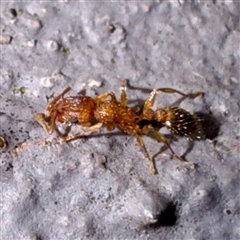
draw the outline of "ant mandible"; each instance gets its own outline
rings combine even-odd
[[[71,97],[64,97],[65,94],[70,91],[70,87],[67,88],[49,104],[44,114],[40,113],[36,113],[35,118],[45,130],[48,134],[52,134],[55,130],[59,131],[56,125],[56,122],[64,123],[71,127],[73,123],[77,123],[85,128],[72,136],[62,136],[64,141],[68,142],[82,136],[90,134],[99,130],[103,125],[110,131],[117,127],[124,132],[130,135],[135,136],[145,155],[150,162],[150,167],[153,174],[157,174],[157,171],[154,159],[149,156],[145,144],[141,136],[153,132],[156,139],[164,143],[179,160],[185,161],[175,153],[164,136],[153,128],[152,121],[158,122],[168,127],[170,131],[178,135],[181,135],[181,126],[179,125],[177,116],[193,116],[185,110],[178,108],[159,109],[155,111],[152,110],[156,95],[160,91],[167,93],[178,93],[186,98],[188,97],[193,98],[204,94],[202,93],[188,94],[184,94],[175,89],[167,88],[154,89],[149,98],[145,103],[141,113],[127,106],[126,83],[126,79],[123,79],[121,87],[121,95],[120,102],[117,101],[114,93],[113,92],[102,94],[95,98],[80,95]],[[147,120],[147,123],[142,128],[139,123],[143,120]],[[185,130],[185,124],[181,120],[182,126]],[[188,127],[185,132],[190,132]],[[186,123],[189,120],[184,118]]]

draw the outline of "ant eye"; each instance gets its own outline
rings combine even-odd
[[[76,117],[72,117],[70,121],[72,125],[73,124],[77,124],[78,123],[78,119]]]
[[[139,116],[135,116],[137,117],[134,117],[134,121],[140,122],[139,121],[141,120]]]

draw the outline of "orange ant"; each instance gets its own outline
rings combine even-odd
[[[185,135],[190,132],[190,118],[194,120],[194,125],[196,121],[192,115],[183,109],[175,108],[159,109],[155,111],[152,110],[156,95],[160,91],[167,93],[178,93],[186,98],[188,97],[193,98],[204,95],[200,92],[193,94],[184,94],[174,89],[166,88],[154,89],[150,95],[149,99],[145,103],[141,113],[127,106],[126,86],[127,80],[123,79],[121,87],[121,94],[120,103],[116,99],[115,94],[111,92],[103,94],[95,98],[80,95],[71,97],[63,97],[71,88],[67,88],[49,104],[44,114],[40,113],[35,114],[35,118],[45,130],[48,134],[52,134],[57,129],[56,122],[64,123],[71,127],[74,122],[84,127],[84,130],[72,136],[64,136],[63,140],[67,142],[75,139],[81,136],[87,135],[97,131],[104,125],[110,131],[117,127],[125,133],[135,136],[145,155],[150,162],[150,167],[153,174],[157,174],[157,171],[154,159],[150,158],[144,143],[142,136],[152,132],[158,141],[163,142],[179,160],[184,161],[181,157],[177,156],[164,136],[154,129],[153,121],[167,126],[172,132],[178,135]],[[142,128],[140,122],[143,120],[147,120],[147,121]],[[46,123],[50,121],[50,125]]]

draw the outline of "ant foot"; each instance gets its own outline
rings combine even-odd
[[[157,175],[158,173],[158,171],[156,167],[154,166],[149,167],[151,168],[151,171],[153,175]]]
[[[192,169],[194,169],[198,166],[194,163],[190,162],[186,162],[184,163]]]
[[[192,170],[196,169],[196,167],[197,165],[193,163],[189,162],[184,162],[184,165],[181,165],[177,167],[177,170],[181,172],[185,172],[185,173],[189,171],[191,168]]]

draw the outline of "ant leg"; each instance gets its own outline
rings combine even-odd
[[[173,93],[177,93],[181,95],[182,97],[182,98],[171,105],[171,107],[178,107],[182,101],[183,101],[188,98],[193,99],[199,96],[202,97],[204,96],[204,93],[203,92],[199,92],[193,93],[185,94],[175,89],[169,88],[161,88],[157,89],[157,91],[161,91],[162,92],[171,94]]]
[[[179,160],[182,162],[186,163],[186,164],[190,165],[191,168],[194,168],[195,166],[195,164],[190,162],[186,162],[184,159],[179,156],[174,152],[166,138],[160,133],[154,129],[150,124],[149,127],[148,125],[150,131],[152,131],[157,140],[161,142],[166,146],[167,146],[173,155],[174,156]]]
[[[123,79],[122,82],[120,89],[121,95],[121,100],[120,98],[121,106],[127,106],[127,100],[126,89],[127,79]]]
[[[191,98],[193,99],[199,96],[202,97],[204,96],[204,94],[203,92],[199,92],[187,94],[185,94],[175,89],[169,88],[161,88],[157,89],[153,89],[153,90],[150,94],[150,95],[148,99],[145,103],[144,106],[144,110],[151,109],[152,109],[153,106],[155,101],[156,96],[159,92],[160,91],[166,93],[172,94],[173,93],[177,93],[181,95],[185,98]]]
[[[160,91],[162,92],[171,94],[173,93],[177,93],[183,96],[185,100],[187,98],[193,99],[199,96],[202,97],[204,96],[204,93],[203,92],[199,92],[187,94],[185,94],[175,89],[169,88],[160,88],[155,90],[158,92]]]
[[[152,108],[154,104],[156,96],[159,92],[160,91],[166,93],[172,94],[173,93],[177,93],[183,96],[183,99],[180,100],[182,101],[187,98],[189,98],[193,99],[199,96],[202,97],[204,96],[204,94],[203,92],[199,92],[187,94],[185,94],[177,90],[170,88],[160,88],[158,89],[153,89],[153,91],[151,92],[149,97],[147,101],[145,101],[145,102],[142,113],[142,117],[147,119],[151,120],[153,113]]]
[[[59,112],[55,111],[54,111],[51,116],[51,123],[49,131],[49,134],[52,134],[56,128],[56,123],[57,113]]]
[[[155,89],[154,88],[152,92],[151,92],[149,97],[147,101],[146,99],[143,110],[151,110],[154,104],[157,93],[158,95],[158,90]]]
[[[51,119],[51,123],[49,126],[50,118],[45,116],[45,114],[41,113],[36,113],[34,117],[35,117],[36,121],[42,126],[46,133],[50,134],[54,133],[53,132],[56,128],[55,120],[56,116],[54,117],[53,122]]]
[[[106,98],[110,96],[112,101],[117,102],[116,98],[114,93],[110,92],[111,93],[105,93],[98,96],[95,100],[96,104],[98,104],[105,100]]]
[[[61,94],[54,98],[50,104],[49,104],[47,109],[52,108],[56,102],[68,92],[71,90],[71,87],[67,87]]]
[[[143,150],[145,155],[148,159],[150,162],[150,168],[153,175],[158,174],[158,172],[156,166],[155,160],[150,158],[149,154],[148,153],[145,145],[143,140],[141,136],[137,135],[136,136],[137,140],[139,144]]]
[[[75,135],[63,137],[63,141],[66,142],[68,142],[74,140],[79,137],[89,135],[94,132],[98,131],[102,126],[103,125],[102,123],[98,123],[89,127],[83,127],[83,130],[78,132],[79,133],[73,134]]]
[[[45,119],[45,115],[42,113],[36,113],[34,117],[37,122],[42,126],[46,133],[50,133],[49,132],[50,129],[49,124],[47,124],[47,120]]]
[[[107,130],[110,131],[111,131],[115,129],[115,123],[107,123],[106,126]]]
[[[143,108],[141,111],[141,118],[143,119],[150,120],[150,121],[154,119],[154,111],[152,109],[153,106],[155,101],[156,96],[158,93],[156,89],[153,89],[153,90],[150,94],[149,98],[145,101]]]
[[[57,127],[56,124],[57,111],[55,111],[53,115],[50,117],[46,117],[46,115],[42,113],[36,113],[35,116],[34,115],[36,121],[42,126],[46,133],[50,135],[56,130],[60,135],[62,134]]]

